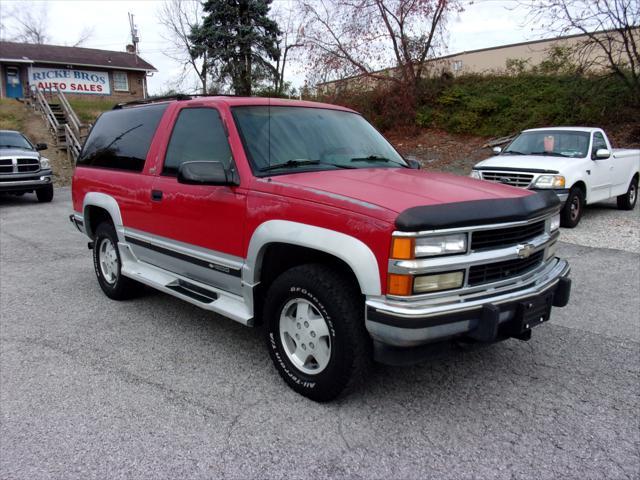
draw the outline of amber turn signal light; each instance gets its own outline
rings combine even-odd
[[[398,237],[394,237],[392,240],[391,254],[391,258],[396,259],[414,259],[414,238]]]
[[[408,296],[412,294],[413,286],[413,277],[409,275],[389,274],[388,277],[387,293],[391,295]]]

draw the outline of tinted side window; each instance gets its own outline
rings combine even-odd
[[[175,175],[182,163],[192,161],[220,161],[226,168],[231,164],[232,156],[222,121],[217,110],[210,108],[185,108],[180,113],[174,127],[165,158],[163,174]]]
[[[606,149],[607,147],[606,143],[602,134],[600,133],[594,133],[594,138],[593,147],[592,151],[594,156],[598,149]]]
[[[168,104],[156,104],[147,106],[108,111],[101,115],[92,129],[78,160],[78,165],[90,166],[135,171],[139,172],[143,169],[146,157],[154,134],[162,116]]]

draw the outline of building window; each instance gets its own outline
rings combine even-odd
[[[453,61],[452,68],[454,72],[459,72],[461,69],[462,71],[463,64],[464,63],[460,60]]]
[[[113,72],[114,90],[117,91],[129,91],[128,76],[126,72],[121,72],[115,71]]]

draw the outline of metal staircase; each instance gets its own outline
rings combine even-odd
[[[81,123],[65,96],[56,86],[52,89],[43,90],[38,88],[33,89],[29,98],[29,103],[35,110],[40,112],[46,122],[50,132],[58,149],[66,151],[69,161],[75,161],[79,155],[83,142],[91,125]]]

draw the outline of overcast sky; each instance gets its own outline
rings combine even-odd
[[[162,36],[162,27],[158,23],[158,11],[162,0],[54,0],[33,2],[10,0],[0,0],[0,15],[5,16],[12,8],[26,8],[29,3],[34,4],[35,12],[44,7],[47,11],[49,43],[62,45],[75,43],[84,28],[91,28],[93,33],[83,46],[87,47],[114,50],[124,50],[126,44],[130,43],[128,12],[134,14],[140,37],[139,51],[141,56],[159,70],[149,80],[149,89],[151,94],[159,93],[172,87],[181,69],[180,65],[163,54],[169,48]],[[452,17],[449,22],[449,44],[448,53],[452,53],[519,42],[541,38],[540,34],[533,31],[530,26],[524,25],[525,12],[519,7],[516,0],[475,0],[472,4],[464,0],[465,11]],[[301,85],[305,79],[304,66],[292,64],[287,76],[295,86]],[[273,3],[297,1],[293,0],[275,0]]]

